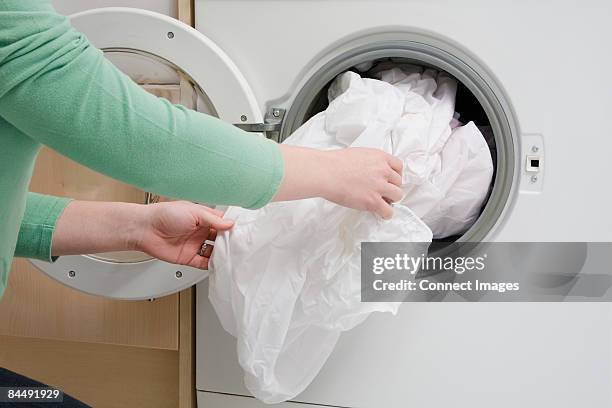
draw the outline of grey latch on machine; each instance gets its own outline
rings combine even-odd
[[[280,142],[280,133],[285,113],[285,109],[276,108],[272,108],[264,115],[264,123],[239,123],[234,125],[248,132],[265,133],[266,138]]]

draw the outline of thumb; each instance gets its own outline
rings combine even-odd
[[[222,218],[225,212],[215,208],[211,208],[206,206],[201,205],[202,209],[203,209],[206,211],[216,215]]]
[[[219,231],[227,230],[233,227],[234,223],[232,220],[227,220],[216,214],[211,212],[204,209],[199,209],[197,216],[199,221],[200,225],[208,225],[213,228]]]

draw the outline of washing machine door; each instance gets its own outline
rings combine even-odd
[[[170,17],[145,10],[122,8],[103,8],[76,14],[71,17],[71,22],[76,29],[84,33],[93,44],[104,51],[108,58],[133,79],[150,91],[175,102],[214,115],[227,122],[235,124],[243,122],[262,123],[262,117],[254,96],[244,77],[224,52],[208,38],[196,30]],[[121,299],[150,299],[173,293],[193,285],[207,276],[207,272],[193,268],[171,264],[154,259],[143,253],[128,252],[77,256],[62,256],[54,263],[31,260],[35,266],[53,278],[71,287],[92,294]],[[117,200],[116,192],[132,188],[114,185],[111,190],[115,192],[112,197],[96,196],[84,198]],[[100,192],[98,187],[86,188],[74,187],[75,192],[89,191]],[[154,196],[141,191],[141,201],[150,202]],[[100,174],[88,183],[97,186],[110,181],[99,182]],[[134,196],[134,192],[130,190],[129,194],[120,194],[119,200]]]

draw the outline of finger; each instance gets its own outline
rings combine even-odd
[[[394,170],[390,170],[388,176],[388,182],[396,186],[401,187],[402,183],[402,176]]]
[[[197,214],[200,225],[208,225],[218,231],[223,231],[232,228],[234,224],[232,220],[224,220],[221,216],[214,214],[209,211],[205,209],[199,209]]]
[[[393,214],[393,210],[392,206],[388,203],[381,197],[380,197],[377,202],[375,213],[384,219],[388,219],[392,218]]]
[[[209,261],[210,261],[208,257],[196,256],[189,264],[189,266],[204,270],[208,270],[209,266]]]
[[[224,215],[224,211],[219,210],[214,208],[211,208],[206,206],[200,205],[203,209],[217,216],[222,218]]]
[[[391,168],[400,175],[403,173],[403,161],[399,159],[396,157],[389,155],[388,158],[388,162]]]
[[[213,228],[210,228],[209,231],[207,239],[211,241],[215,241],[215,240],[217,236],[217,230]]]
[[[403,197],[404,193],[402,189],[394,184],[386,183],[384,190],[382,193],[383,198],[388,202],[396,202],[400,201]]]

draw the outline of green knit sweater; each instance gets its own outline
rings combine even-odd
[[[0,296],[5,287],[13,256],[31,257],[51,261],[51,240],[55,223],[69,199],[27,193],[34,162],[41,145],[45,145],[74,160],[102,173],[145,190],[163,195],[200,202],[235,205],[251,208],[263,206],[272,198],[282,178],[283,164],[279,149],[275,143],[248,133],[212,117],[171,104],[144,91],[105,59],[102,52],[90,45],[86,37],[73,29],[66,18],[56,13],[48,0],[0,0],[0,200]]]

